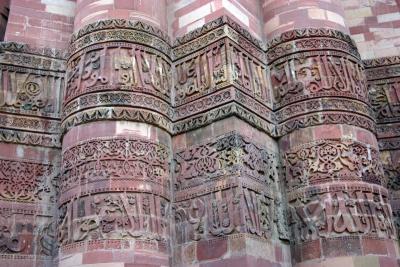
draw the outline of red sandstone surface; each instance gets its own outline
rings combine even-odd
[[[400,2],[392,0],[9,0],[0,2],[0,127],[0,266],[31,267],[364,267],[399,267],[400,189]]]

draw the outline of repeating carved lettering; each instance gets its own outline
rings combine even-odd
[[[169,201],[159,196],[149,193],[120,193],[104,194],[100,194],[92,196],[82,197],[72,202],[67,203],[61,207],[61,211],[58,221],[58,240],[60,245],[64,245],[85,240],[108,239],[118,239],[165,240],[169,237],[168,220],[170,206]],[[78,211],[74,218],[70,210],[74,208]]]
[[[175,86],[176,96],[176,101],[179,102],[194,95],[203,94],[215,88],[219,84],[224,82],[227,80],[226,59],[225,45],[222,43],[218,43],[212,46],[203,52],[195,54],[196,56],[175,65],[176,75],[176,82]]]
[[[174,204],[175,224],[176,234],[178,243],[183,243],[192,241],[244,232],[266,238],[270,238],[272,234],[275,217],[274,210],[274,201],[268,196],[264,194],[256,192],[247,188],[237,187],[233,187],[225,190],[217,191],[205,196],[192,199]]]
[[[400,82],[390,82],[390,83],[371,85],[369,90],[370,96],[370,101],[373,108],[380,123],[381,122],[388,122],[396,120],[399,120],[400,116]]]
[[[230,49],[230,59],[232,62],[232,69],[233,81],[245,90],[244,91],[258,99],[266,101],[269,95],[268,92],[269,89],[267,83],[267,72],[265,66],[264,66],[256,61],[250,56],[237,47],[231,44]]]
[[[164,57],[151,49],[139,46],[132,46],[117,44],[113,47],[112,43],[99,48],[95,47],[88,51],[85,51],[70,60],[67,66],[67,81],[66,92],[63,103],[67,103],[73,98],[87,92],[103,90],[132,90],[153,92],[154,94],[163,98],[169,102],[170,91],[172,86],[171,67]]]
[[[296,243],[300,243],[321,238],[326,238],[336,236],[365,235],[388,238],[395,238],[396,234],[393,223],[392,212],[388,202],[387,193],[383,193],[377,188],[369,186],[355,185],[338,186],[334,189],[330,190],[326,188],[318,187],[308,191],[294,193],[289,195],[290,223],[293,239]]]
[[[333,94],[341,96],[347,96],[362,100],[367,102],[367,93],[365,77],[362,67],[357,63],[345,57],[341,57],[324,55],[317,55],[315,56],[301,57],[290,59],[281,63],[275,63],[271,69],[271,79],[273,91],[275,95],[276,101],[280,104],[292,102],[300,97],[306,97],[312,95],[324,95]]]

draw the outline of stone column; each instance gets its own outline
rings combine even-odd
[[[290,266],[290,250],[287,244],[287,229],[285,225],[284,204],[281,198],[279,182],[280,165],[278,144],[272,137],[274,133],[274,122],[267,68],[262,44],[233,19],[224,16],[206,24],[200,29],[177,38],[173,52],[175,72],[174,81],[174,97],[175,115],[173,144],[174,158],[173,164],[175,235],[172,267],[219,266],[262,266]]]
[[[66,85],[63,102],[62,124],[63,134],[62,157],[62,174],[60,186],[60,211],[58,239],[60,243],[60,266],[125,266],[169,266],[169,220],[171,195],[169,163],[171,159],[171,119],[172,113],[170,105],[171,75],[170,48],[168,37],[160,30],[148,23],[164,26],[163,1],[129,1],[115,1],[111,4],[103,5],[101,1],[78,1],[75,28],[76,33],[73,37],[67,66]],[[82,26],[92,21],[96,22]]]
[[[291,1],[289,6],[286,1],[277,0],[264,2],[264,30],[270,41],[267,48],[267,58],[271,72],[271,80],[277,124],[276,132],[285,166],[285,188],[288,206],[293,266],[319,266],[323,261],[324,266],[362,266],[362,256],[370,255],[369,260],[395,266],[396,252],[395,230],[381,163],[375,131],[376,126],[369,102],[363,65],[354,43],[346,33],[340,1]]]
[[[56,15],[54,9],[50,9],[51,3],[44,4],[39,0],[35,0],[28,3],[21,1],[0,1],[0,32],[6,41],[0,43],[0,185],[0,266],[25,266],[48,267],[57,265],[53,260],[57,254],[56,234],[57,192],[57,183],[59,178],[60,154],[61,143],[59,134],[60,126],[59,116],[60,110],[60,98],[64,82],[65,66],[65,52],[55,49],[60,47],[61,35],[67,35],[69,30],[67,10],[68,1],[58,1],[59,6],[66,4],[63,15]],[[63,28],[54,29],[62,23],[65,23]],[[42,44],[46,43],[45,50]]]

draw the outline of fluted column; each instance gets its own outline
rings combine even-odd
[[[100,1],[78,1],[75,23],[75,34],[72,39],[67,67],[66,86],[63,102],[62,125],[63,133],[62,160],[62,172],[59,203],[60,211],[58,239],[60,244],[60,266],[93,266],[98,263],[104,266],[169,266],[169,220],[171,195],[169,163],[171,156],[171,109],[170,104],[171,70],[169,41],[165,34],[153,25],[164,27],[165,9],[159,5],[162,1],[115,1],[111,4]]]
[[[355,45],[347,34],[339,1],[289,1],[276,1],[264,2],[264,30],[270,41],[267,48],[267,58],[271,71],[271,83],[275,101],[274,106],[280,147],[285,166],[284,184],[288,203],[288,218],[291,231],[291,241],[293,266],[317,266],[323,262],[324,266],[360,266],[360,256],[371,255],[371,260],[396,264],[396,238],[391,209],[385,184],[375,132],[375,122],[369,102],[364,69]]]

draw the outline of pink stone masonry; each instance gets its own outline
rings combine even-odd
[[[31,267],[376,267],[400,267],[400,69],[399,40],[400,2],[393,0],[21,0],[7,0],[0,3],[0,115],[0,266]]]

